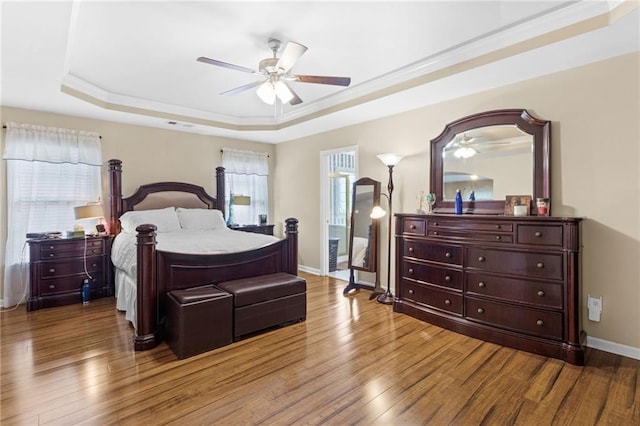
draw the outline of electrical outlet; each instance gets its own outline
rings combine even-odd
[[[593,297],[590,295],[588,295],[588,300],[587,304],[588,312],[588,318],[592,321],[599,322],[600,320],[602,309],[602,297]]]

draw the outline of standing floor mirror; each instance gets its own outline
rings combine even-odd
[[[373,297],[384,292],[379,286],[378,273],[378,242],[379,222],[370,217],[372,209],[380,204],[380,182],[364,176],[353,183],[349,237],[348,267],[350,271],[349,283],[342,293],[346,295],[362,288],[374,291]],[[375,274],[373,285],[356,281],[354,271],[358,271]]]

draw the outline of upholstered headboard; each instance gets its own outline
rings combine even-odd
[[[109,230],[112,235],[120,232],[119,217],[125,212],[133,210],[146,210],[173,207],[218,209],[224,211],[224,196],[225,192],[224,179],[224,167],[216,167],[216,187],[217,197],[210,196],[203,187],[187,183],[177,182],[163,182],[141,185],[134,194],[127,198],[122,198],[122,161],[115,159],[108,161],[109,167],[109,186],[110,190],[109,201]]]

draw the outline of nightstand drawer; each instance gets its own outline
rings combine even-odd
[[[66,260],[62,259],[55,261],[44,261],[39,264],[40,270],[40,276],[43,278],[47,278],[80,274],[84,273],[85,269],[85,264],[84,259],[80,258]],[[101,273],[103,268],[103,257],[94,257],[86,258],[86,270],[91,273],[94,272]]]
[[[87,276],[84,275],[80,276],[73,276],[57,278],[45,279],[41,280],[39,287],[41,296],[44,296],[75,291],[80,292],[84,280]],[[103,284],[102,277],[97,276],[90,280],[90,285],[92,289],[97,289]]]
[[[85,239],[74,239],[57,243],[47,243],[41,244],[40,257],[41,260],[75,257],[80,257],[84,256],[86,251],[86,256],[97,255],[103,254],[104,250],[104,244],[102,240],[86,240],[86,250],[85,247]]]

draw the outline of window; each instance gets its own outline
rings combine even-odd
[[[225,185],[226,191],[225,198],[227,202],[225,209],[228,223],[243,224],[259,224],[259,214],[267,214],[269,209],[268,194],[268,154],[262,153],[236,150],[225,148],[223,152],[223,166],[225,170]],[[234,197],[237,197],[234,204]]]
[[[65,232],[72,229],[76,223],[73,207],[97,201],[101,195],[101,150],[99,136],[95,133],[7,123],[4,158],[7,166],[7,238],[5,264],[3,306],[12,306],[23,301],[28,287],[26,265],[28,258],[26,247],[26,233],[35,233],[56,231]]]

